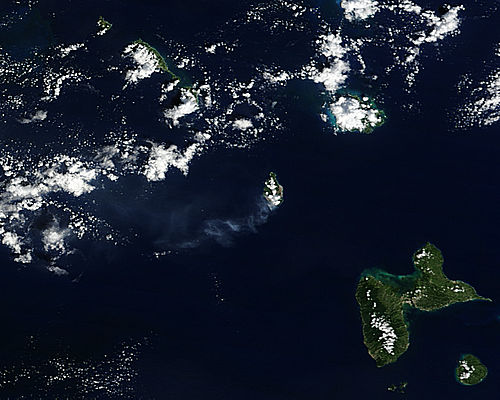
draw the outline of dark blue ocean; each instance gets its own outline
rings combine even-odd
[[[137,177],[123,178],[114,189],[94,195],[115,224],[134,232],[135,240],[121,247],[83,240],[80,254],[71,259],[71,277],[56,277],[40,265],[19,266],[2,247],[0,275],[0,369],[18,368],[20,363],[49,369],[44,361],[60,353],[78,362],[115,353],[124,342],[142,342],[131,395],[111,395],[97,391],[84,397],[68,384],[47,389],[29,378],[0,389],[0,399],[129,398],[191,400],[391,399],[499,399],[500,387],[500,328],[499,165],[500,125],[456,131],[449,115],[461,100],[456,85],[464,73],[480,74],[500,34],[498,8],[490,18],[480,18],[483,3],[464,1],[466,10],[459,41],[434,51],[440,55],[425,58],[413,95],[404,94],[397,78],[384,78],[382,88],[357,82],[359,87],[382,99],[387,122],[370,135],[333,134],[318,117],[323,101],[313,82],[293,81],[274,93],[287,122],[282,132],[247,149],[214,148],[192,161],[187,178],[177,171],[156,186],[147,186]],[[216,31],[255,2],[189,0],[147,1],[42,0],[36,9],[36,23],[15,36],[2,34],[0,44],[21,59],[33,47],[80,41],[103,14],[114,26],[99,52],[118,51],[135,37],[163,38],[189,46]],[[363,345],[360,316],[354,294],[361,271],[377,266],[397,275],[412,272],[411,254],[428,240],[443,251],[447,276],[470,283],[482,295],[495,300],[455,305],[435,313],[410,313],[410,348],[395,364],[378,369]],[[241,36],[256,53],[242,53],[242,76],[250,60],[265,59],[292,65],[305,57],[298,38],[287,51],[259,45],[267,42],[266,32],[253,32],[251,37]],[[454,369],[462,353],[476,354],[489,369],[489,376],[476,387],[464,387],[455,382]],[[285,202],[262,221],[258,218],[263,179],[274,170],[285,189]],[[169,134],[155,116],[155,104],[129,108],[134,126],[156,138]],[[93,107],[89,93],[78,97],[70,95],[56,107],[66,107],[68,115],[99,129],[99,121],[92,121]],[[309,1],[334,27],[342,19],[335,1]],[[43,140],[15,123],[2,125],[3,138],[21,134],[33,141]],[[405,395],[387,392],[388,385],[408,381]],[[411,110],[401,107],[407,96],[416,96],[417,107]],[[204,238],[199,227],[208,225],[219,233]],[[441,3],[427,0],[425,5],[435,10]],[[167,252],[156,259],[152,251]],[[74,106],[83,110],[74,117]],[[223,223],[232,220],[234,230]],[[236,64],[231,73],[239,74]]]

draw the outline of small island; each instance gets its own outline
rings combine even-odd
[[[359,96],[352,94],[343,94],[337,96],[333,102],[328,107],[326,112],[337,129],[343,132],[358,132],[367,134],[373,132],[374,129],[384,124],[386,117],[385,113],[381,110],[379,110],[372,99],[366,96]]]
[[[409,383],[404,381],[397,385],[395,384],[391,384],[387,389],[388,391],[404,394],[408,384]]]
[[[478,358],[471,354],[464,354],[460,359],[456,368],[455,372],[456,380],[460,383],[468,386],[477,384],[481,382],[487,377],[488,371],[486,367]]]
[[[138,39],[130,44],[125,48],[123,56],[132,58],[135,64],[135,68],[131,70],[127,71],[125,79],[129,83],[136,83],[140,80],[150,77],[155,72],[165,72],[170,75],[171,79],[174,81],[179,81],[182,79],[171,71],[162,55],[152,46],[141,39]]]
[[[101,36],[108,32],[111,29],[112,25],[112,24],[104,19],[103,16],[100,16],[97,23],[99,30],[97,33],[97,35]]]
[[[280,205],[283,201],[284,198],[283,193],[283,187],[279,183],[276,175],[274,172],[270,172],[269,177],[265,182],[264,185],[263,195],[269,207],[273,209]]]
[[[357,287],[356,298],[360,308],[364,341],[369,353],[380,367],[396,361],[407,349],[409,345],[408,323],[405,318],[405,310],[412,308],[424,311],[431,311],[446,307],[455,303],[476,300],[492,300],[478,295],[473,287],[461,281],[450,280],[443,272],[443,257],[440,250],[430,242],[413,254],[413,260],[415,272],[408,275],[393,275],[381,270],[368,270],[364,271]]]
[[[133,45],[147,49],[148,52],[154,56],[157,62],[158,68],[162,71],[168,73],[173,79],[174,80],[180,80],[180,78],[169,69],[167,64],[163,56],[152,46],[148,43],[142,40],[143,39],[139,39],[134,42],[133,41]]]

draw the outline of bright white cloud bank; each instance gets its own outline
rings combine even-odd
[[[343,0],[341,3],[341,7],[343,8],[345,13],[345,17],[350,21],[359,20],[363,20],[373,16],[379,9],[379,5],[378,1],[372,0]]]
[[[337,127],[342,131],[354,131],[365,132],[370,131],[377,125],[383,121],[380,111],[372,107],[368,98],[362,99],[365,101],[360,101],[358,98],[352,97],[341,96],[328,107],[335,118]]]

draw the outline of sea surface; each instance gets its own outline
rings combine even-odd
[[[456,86],[466,72],[479,75],[499,34],[498,11],[493,19],[466,18],[458,41],[426,58],[412,94],[402,94],[400,81],[387,79],[371,85],[372,95],[381,95],[387,122],[370,135],[333,133],[318,116],[324,102],[313,82],[292,81],[274,94],[286,126],[280,132],[245,149],[215,147],[192,161],[187,177],[173,170],[165,181],[145,188],[140,177],[125,177],[94,196],[109,221],[132,234],[134,240],[119,246],[84,239],[70,264],[73,275],[58,277],[39,264],[24,266],[14,263],[8,249],[0,248],[0,292],[0,378],[28,370],[18,381],[0,388],[0,398],[87,398],[288,400],[424,398],[497,399],[500,392],[500,253],[498,227],[500,125],[455,130],[449,116],[461,100]],[[117,49],[134,38],[159,35],[180,43],[198,42],[205,32],[214,32],[255,2],[187,0],[151,1],[51,1],[40,1],[35,28],[18,35],[15,42],[0,34],[0,44],[23,59],[26,47],[78,42],[102,14],[113,23],[109,44]],[[428,241],[440,248],[445,258],[444,271],[450,278],[463,280],[494,301],[458,304],[434,313],[410,313],[410,348],[395,364],[378,369],[364,347],[359,312],[353,293],[362,270],[376,266],[394,274],[412,273],[411,253]],[[60,356],[73,366],[96,365],[112,378],[123,361],[115,356],[129,343],[139,347],[131,367],[132,383],[115,392],[94,390],[83,396],[81,381],[88,371],[49,386],[43,380],[58,368],[50,361]],[[155,116],[156,108],[140,99],[148,98],[146,87],[134,105],[125,106],[132,124],[156,139],[168,136]],[[473,388],[456,383],[453,371],[462,353],[476,354],[490,370],[486,380]],[[93,117],[92,95],[87,93],[58,104],[62,116],[105,131]],[[292,65],[301,48],[259,51],[268,33],[252,32],[253,53],[246,54],[241,65],[243,77],[251,60],[270,57]],[[271,170],[276,172],[285,192],[284,204],[269,214],[261,200],[262,184]],[[30,127],[11,124],[0,127],[3,138],[23,135],[36,144],[62,132],[30,133]],[[311,2],[334,27],[342,17],[334,0]],[[387,392],[388,385],[409,382],[404,395]],[[401,106],[410,98],[414,101],[411,109]],[[478,2],[463,3],[474,11]],[[438,2],[426,2],[428,7],[438,7]],[[230,73],[240,74],[236,64]],[[102,361],[110,357],[112,367]]]

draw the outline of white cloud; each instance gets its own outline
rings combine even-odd
[[[321,36],[319,40],[320,45],[320,51],[325,57],[330,58],[342,58],[346,54],[346,50],[342,44],[342,38],[339,33],[335,34],[331,33],[330,34]]]
[[[44,250],[48,252],[53,251],[59,253],[66,253],[66,248],[65,239],[69,236],[71,232],[69,229],[60,227],[55,222],[42,232],[42,242],[44,246]]]
[[[15,233],[11,232],[5,232],[4,234],[3,232],[2,243],[5,245],[10,248],[13,252],[18,254],[21,253],[21,240],[19,236]]]
[[[496,69],[484,80],[476,84],[476,87],[471,91],[468,102],[459,109],[458,114],[457,127],[461,128],[475,126],[489,126],[500,121],[500,69]]]
[[[253,128],[253,124],[251,120],[243,118],[239,119],[238,119],[233,122],[233,127],[236,129],[244,131],[248,129]]]
[[[472,92],[471,99],[468,103],[459,110],[459,114],[458,127],[483,126],[488,126],[500,121],[500,69],[491,74],[486,80],[481,82]]]
[[[179,124],[179,119],[180,119],[198,110],[198,102],[196,97],[192,90],[181,88],[180,104],[177,105],[164,111],[164,115],[171,125],[176,126]]]
[[[54,265],[51,265],[47,267],[47,270],[53,273],[58,276],[62,276],[69,275],[69,272],[64,269]]]
[[[151,150],[150,155],[143,173],[149,181],[159,181],[164,180],[167,172],[172,166],[178,169],[186,175],[189,169],[189,164],[192,159],[200,148],[200,144],[196,143],[191,145],[183,152],[179,151],[177,146],[173,145],[166,147],[163,145],[159,145],[153,144]]]
[[[70,53],[75,51],[81,48],[85,48],[85,44],[83,43],[77,43],[79,44],[75,44],[60,48],[60,54],[63,58],[70,54]]]
[[[127,83],[136,83],[140,80],[150,77],[154,72],[159,70],[159,63],[155,54],[145,45],[138,43],[133,43],[126,47],[123,54],[123,57],[130,57],[134,60],[135,68],[127,71],[126,74],[125,79]]]
[[[402,1],[387,3],[380,3],[380,9],[392,12],[385,30],[385,34],[389,43],[393,41],[394,57],[394,63],[389,69],[401,67],[406,69],[406,75],[405,79],[408,87],[413,86],[420,70],[419,57],[422,52],[422,46],[428,43],[437,43],[448,37],[459,34],[459,29],[461,20],[460,14],[464,9],[462,5],[452,6],[444,5],[441,14],[434,11],[426,10],[409,0],[402,0]],[[381,24],[380,28],[385,28]]]
[[[48,114],[47,111],[41,110],[37,110],[32,116],[28,118],[23,118],[18,121],[23,124],[28,124],[33,122],[42,121],[46,119]]]
[[[342,0],[341,5],[345,12],[345,17],[350,21],[359,20],[363,20],[373,16],[379,9],[379,5],[378,1],[372,0]]]
[[[43,101],[51,101],[56,99],[60,95],[64,82],[68,81],[79,82],[83,81],[84,79],[88,79],[88,77],[84,76],[81,72],[70,69],[60,72],[50,71],[45,75],[43,77],[43,83],[45,96],[41,97]]]
[[[215,54],[217,46],[217,44],[213,44],[211,45],[207,45],[205,48],[206,52],[208,53]]]
[[[15,255],[14,261],[24,264],[29,264],[32,260],[32,255],[30,249],[25,250],[25,244],[22,237],[15,233],[16,232],[6,231],[3,226],[0,230],[0,236],[2,239],[2,244],[9,248]],[[0,222],[1,220],[2,214],[0,211]]]
[[[394,351],[395,343],[398,338],[393,327],[386,320],[385,316],[381,315],[377,316],[374,312],[370,316],[371,318],[370,323],[371,327],[378,329],[382,333],[378,339],[382,346],[389,354],[394,355]]]
[[[47,204],[47,198],[51,193],[65,192],[76,197],[93,191],[95,187],[90,183],[97,178],[97,170],[85,166],[83,162],[73,157],[65,156],[57,156],[52,159],[38,165],[38,169],[32,170],[25,170],[22,164],[18,165],[16,160],[10,159],[0,159],[0,165],[9,179],[5,181],[4,187],[0,195],[0,235],[3,244],[10,248],[16,256],[15,261],[28,264],[32,260],[30,242],[25,233],[31,229],[25,215],[37,211]],[[66,236],[70,231],[56,231],[53,226],[43,233],[42,241],[46,250],[55,250],[62,251],[62,235]]]
[[[383,121],[379,111],[371,107],[368,99],[362,102],[354,97],[349,97],[341,96],[328,107],[335,118],[337,127],[343,131],[357,131],[362,132],[370,129]]]
[[[418,38],[413,41],[417,46],[424,42],[432,43],[442,39],[449,35],[457,32],[460,24],[459,12],[464,10],[464,6],[455,6],[457,7],[452,7],[443,15],[439,17],[430,11],[425,11],[422,15],[427,21],[428,26],[431,28],[430,32],[422,32]]]
[[[264,197],[268,203],[269,207],[273,209],[280,205],[283,201],[283,188],[278,182],[274,175],[272,175],[265,181],[264,186],[265,188],[264,193]]]
[[[326,90],[332,92],[336,92],[345,82],[347,78],[347,73],[350,71],[348,63],[342,60],[337,60],[328,67],[326,67],[320,71],[316,71],[316,73],[313,73],[312,78],[315,83],[319,83],[323,84]]]
[[[319,66],[314,62],[306,66],[303,71],[304,75],[315,82],[323,85],[327,91],[334,93],[345,83],[350,69],[349,64],[345,57],[347,50],[344,46],[340,34],[335,34],[331,33],[327,35],[322,35],[318,41],[320,48],[320,54],[326,58],[328,62],[327,66]]]
[[[286,71],[281,71],[274,73],[270,73],[272,72],[265,71],[263,74],[263,78],[270,82],[270,83],[277,84],[284,84],[289,80],[292,78],[292,74]]]
[[[461,380],[466,380],[470,378],[473,374],[475,370],[475,369],[473,365],[469,365],[466,360],[461,360],[459,363],[459,369],[461,366],[461,372],[459,376],[460,381]]]
[[[89,193],[96,188],[90,183],[97,178],[97,171],[91,168],[87,168],[81,161],[72,157],[64,156],[59,159],[66,167],[66,169],[61,171],[60,164],[49,168],[44,172],[43,184],[48,186],[48,190],[53,191],[57,191],[61,190],[71,194],[76,197],[78,197],[85,193]]]
[[[95,184],[105,177],[114,181],[125,175],[136,174],[144,175],[149,181],[159,181],[165,179],[168,171],[172,168],[176,168],[184,174],[188,174],[190,161],[200,152],[204,145],[200,142],[189,145],[184,149],[180,149],[176,146],[152,143],[148,146],[140,144],[134,139],[118,138],[114,144],[95,150],[96,155],[87,160],[82,157],[57,155],[35,163],[26,162],[4,154],[0,159],[0,165],[6,178],[0,194],[0,242],[11,250],[17,262],[28,263],[32,262],[32,255],[37,245],[32,239],[32,222],[41,210],[48,206],[55,207],[68,216],[68,227],[62,227],[55,222],[41,232],[41,246],[55,259],[68,253],[65,241],[72,235],[80,239],[89,232],[98,238],[99,233],[97,228],[102,221],[96,217],[71,206],[62,199],[55,200],[54,194],[63,192],[75,198],[79,198],[96,190]],[[207,137],[200,133],[200,137]]]

